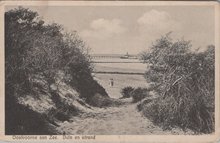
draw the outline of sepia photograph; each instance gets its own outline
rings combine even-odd
[[[214,135],[216,131],[216,89],[216,60],[216,10],[215,3],[203,5],[134,5],[122,5],[125,3],[117,5],[85,5],[31,5],[24,4],[8,5],[4,7],[4,85],[5,89],[4,102],[4,117],[5,135],[147,135]]]

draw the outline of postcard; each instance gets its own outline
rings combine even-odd
[[[0,87],[0,115],[0,141],[9,141],[30,142],[34,141],[41,142],[114,142],[197,142],[201,143],[218,142],[220,138],[219,105],[219,67],[220,61],[219,57],[220,23],[220,6],[218,2],[209,1],[107,1],[0,1],[0,40],[1,48],[0,53],[1,63],[0,78],[1,82]]]

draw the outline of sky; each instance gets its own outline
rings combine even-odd
[[[172,31],[171,37],[176,40],[180,39],[191,40],[194,49],[201,48],[201,50],[205,49],[207,45],[214,44],[215,35],[214,34],[214,6],[64,6],[34,6],[30,7],[24,6],[38,12],[40,17],[48,23],[56,22],[64,26],[65,29],[69,31],[77,31],[80,37],[84,40],[91,50],[91,53],[96,54],[124,54],[128,52],[130,54],[137,54],[148,49],[156,39],[169,32]],[[6,10],[13,8],[9,6]]]

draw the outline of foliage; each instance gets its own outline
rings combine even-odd
[[[145,88],[139,88],[141,87],[136,88],[130,87],[132,86],[128,86],[126,87],[121,90],[121,94],[124,96],[121,98],[128,98],[132,97],[133,102],[138,102],[145,98],[150,96],[149,93],[149,89]]]
[[[140,101],[145,98],[151,95],[149,95],[149,90],[145,88],[139,88],[141,87],[134,89],[132,93],[132,96],[133,102],[137,102]]]
[[[5,75],[6,97],[6,111],[9,113],[13,113],[16,100],[19,96],[26,95],[32,95],[34,86],[33,81],[36,75],[44,77],[48,84],[48,88],[53,96],[51,86],[51,85],[56,84],[56,80],[61,70],[65,75],[63,80],[81,93],[82,97],[89,98],[97,92],[107,95],[107,94],[103,88],[93,79],[91,72],[93,68],[90,63],[90,58],[88,54],[88,48],[83,41],[77,34],[77,32],[64,32],[64,31],[61,25],[55,23],[51,24],[46,24],[38,15],[38,13],[25,8],[19,7],[5,12],[5,69],[6,77]],[[8,120],[9,124],[14,121],[12,114],[6,114],[6,120]],[[15,98],[14,102],[10,101]]]
[[[124,87],[121,91],[122,96],[124,96],[121,98],[130,98],[132,95],[133,90],[134,92],[134,88],[130,86],[126,86],[128,87]]]
[[[16,90],[24,90],[23,93],[31,89],[31,80],[34,74],[38,74],[44,76],[49,84],[53,84],[60,70],[65,73],[67,78],[65,80],[80,91],[82,89],[81,85],[86,88],[90,86],[98,86],[96,82],[93,79],[91,72],[93,68],[90,63],[90,57],[88,54],[88,49],[85,44],[83,40],[78,36],[77,32],[67,33],[69,32],[64,32],[62,26],[55,23],[46,25],[43,20],[39,18],[37,13],[21,7],[9,11],[5,13],[5,37],[6,49],[5,53],[6,69],[6,83],[7,87],[15,88],[16,85],[20,87]]]
[[[207,50],[203,52],[191,52],[191,45],[190,41],[181,40],[173,42],[168,33],[156,41],[152,46],[150,52],[142,54],[142,59],[149,64],[149,70],[146,72],[145,77],[148,82],[152,82],[157,86],[156,90],[160,96],[160,97],[148,106],[145,107],[148,109],[143,109],[146,116],[150,117],[154,122],[161,125],[166,128],[173,126],[178,126],[182,128],[189,128],[197,132],[202,133],[200,132],[207,133],[213,132],[214,128],[214,82],[214,46],[208,46]]]

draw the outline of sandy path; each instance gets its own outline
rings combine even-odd
[[[119,107],[109,107],[105,109],[99,109],[94,113],[88,114],[84,114],[80,116],[78,116],[71,118],[72,122],[65,122],[60,124],[59,130],[63,131],[67,134],[71,134],[96,135],[127,135],[131,134],[135,135],[154,134],[176,134],[181,132],[179,131],[163,131],[160,127],[153,125],[153,123],[146,118],[147,117],[142,116],[140,112],[138,112],[136,108],[136,104],[133,104],[129,103],[131,104],[126,104]],[[183,134],[185,133],[180,133]]]

